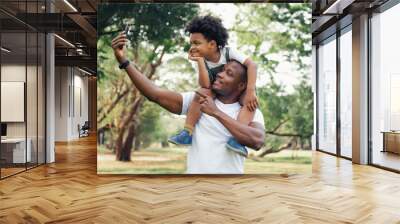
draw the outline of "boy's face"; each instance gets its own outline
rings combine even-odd
[[[200,33],[191,33],[190,36],[190,42],[191,46],[189,52],[194,57],[206,57],[213,53],[217,49],[215,41],[209,41]]]

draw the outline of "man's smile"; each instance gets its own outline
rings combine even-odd
[[[213,84],[214,89],[216,86],[222,86],[223,84],[223,83],[220,78],[217,78]]]

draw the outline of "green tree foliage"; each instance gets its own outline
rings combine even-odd
[[[301,83],[296,86],[291,109],[289,112],[291,118],[293,119],[291,124],[294,132],[300,134],[300,143],[302,147],[306,143],[311,147],[311,137],[313,133],[313,93],[310,85],[306,81],[302,80]]]
[[[127,50],[127,55],[135,64],[140,71],[149,78],[155,80],[159,78],[156,74],[158,68],[162,65],[164,56],[179,51],[183,51],[185,45],[185,41],[183,29],[188,22],[198,11],[198,5],[189,3],[187,4],[103,4],[99,5],[98,14],[98,65],[98,122],[100,127],[111,123],[113,128],[111,130],[112,136],[109,146],[116,150],[117,160],[130,161],[130,152],[133,147],[133,143],[138,135],[139,131],[138,128],[149,129],[139,124],[140,119],[139,115],[143,108],[144,98],[137,90],[129,79],[125,72],[119,70],[118,65],[114,58],[110,44],[112,39],[129,24],[130,30],[128,37],[130,41]],[[152,113],[151,116],[157,116]]]
[[[157,63],[157,58],[162,52],[166,53],[170,53],[183,50],[185,44],[183,28],[192,17],[198,13],[198,5],[189,3],[187,4],[103,4],[99,5],[98,14],[99,14],[98,23],[99,32],[98,37],[103,41],[101,47],[99,47],[99,61],[112,56],[103,46],[109,46],[112,39],[119,32],[123,31],[128,24],[130,28],[128,38],[130,41],[130,52],[138,64]],[[103,70],[100,70],[100,78],[104,77]]]
[[[110,47],[111,40],[119,32],[124,29],[126,24],[132,25],[129,37],[128,56],[144,74],[155,81],[157,85],[178,91],[186,91],[196,89],[196,71],[186,57],[188,45],[183,29],[190,19],[199,14],[199,7],[195,4],[103,4],[99,6],[98,29],[98,119],[100,127],[112,123],[110,147],[116,150],[118,160],[128,160],[133,142],[139,142],[144,146],[154,142],[163,141],[172,129],[170,125],[176,126],[177,118],[169,115],[156,105],[145,101],[134,87],[125,72],[119,70]],[[303,149],[304,142],[308,146],[313,129],[313,103],[311,87],[309,82],[311,47],[311,4],[291,4],[285,3],[269,4],[237,4],[239,9],[235,24],[229,31],[231,37],[237,37],[239,50],[252,57],[259,66],[259,76],[269,76],[269,82],[258,89],[260,108],[264,114],[267,137],[266,146],[261,155],[296,146],[299,141]],[[284,86],[276,81],[276,68],[283,60],[295,65],[301,79],[292,92],[287,92]]]
[[[275,56],[280,55],[285,57],[287,61],[296,64],[301,72],[307,73],[310,68],[311,44],[311,4],[305,3],[278,3],[274,4],[238,4],[241,13],[237,15],[236,25],[231,29],[237,33],[239,45],[241,45],[266,71],[271,74],[275,72],[275,68],[279,63],[279,59]]]
[[[295,91],[292,93],[286,93],[281,85],[277,84],[273,78],[271,78],[270,82],[266,85],[258,89],[258,94],[260,101],[260,108],[264,115],[265,119],[265,125],[267,137],[265,151],[259,155],[264,155],[286,149],[296,147],[303,148],[309,148],[311,143],[310,139],[313,133],[313,94],[310,85],[304,80],[294,87]]]
[[[141,110],[139,114],[139,123],[137,129],[137,133],[138,133],[136,141],[136,148],[140,146],[145,147],[149,146],[152,142],[159,142],[163,141],[165,137],[164,132],[165,132],[160,122],[160,115],[162,108],[157,105],[149,101],[145,101]]]
[[[297,147],[304,148],[305,143],[310,147],[310,139],[313,132],[313,96],[310,84],[310,80],[311,34],[310,30],[311,24],[311,4],[305,4],[281,3],[277,4],[238,4],[240,11],[235,26],[231,29],[238,35],[238,43],[242,50],[246,51],[256,62],[259,66],[259,75],[270,75],[268,84],[258,89],[260,102],[260,108],[263,113],[265,118],[266,136],[266,148],[259,154],[262,156],[285,149]],[[298,72],[297,76],[301,77],[298,84],[294,86],[294,91],[289,93],[284,89],[286,87],[276,81],[277,73],[276,69],[282,59],[297,66],[296,67]]]

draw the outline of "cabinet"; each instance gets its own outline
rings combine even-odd
[[[398,131],[396,132],[393,131],[389,132],[382,132],[383,134],[383,152],[390,152],[398,154],[400,154],[400,132]]]
[[[19,164],[27,162],[31,162],[31,156],[32,158],[31,150],[31,146],[32,144],[31,139],[28,138],[26,141],[27,143],[26,151],[25,148],[25,138],[9,138],[5,139],[1,139],[1,159],[7,164]]]

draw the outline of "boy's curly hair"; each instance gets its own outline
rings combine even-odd
[[[228,36],[229,38],[228,33],[226,29],[222,24],[222,23],[221,19],[214,17],[210,15],[200,17],[196,17],[191,21],[189,23],[186,27],[185,32],[194,33],[199,33],[203,34],[205,38],[209,41],[213,40],[216,41],[218,48],[222,48],[227,44]]]

